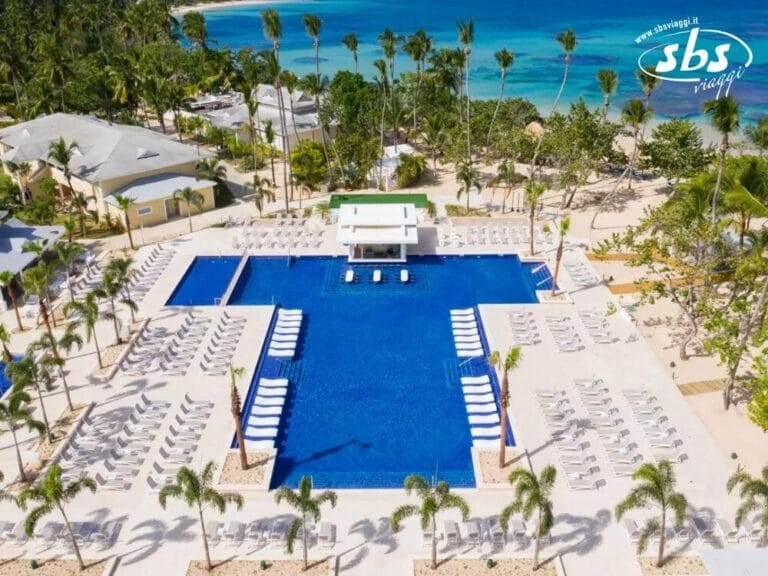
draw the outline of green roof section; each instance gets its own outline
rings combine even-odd
[[[426,194],[332,194],[329,203],[329,209],[337,209],[343,204],[414,204],[416,208],[421,208],[426,209],[428,204],[428,199]]]

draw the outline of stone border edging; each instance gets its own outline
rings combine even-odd
[[[116,360],[113,366],[105,376],[101,378],[103,382],[107,382],[112,379],[119,369],[121,363],[133,347],[135,340],[143,331],[150,320],[150,318],[145,318],[142,322],[139,328],[131,338],[126,347]]]

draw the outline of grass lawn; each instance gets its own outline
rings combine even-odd
[[[369,194],[332,194],[329,203],[329,209],[337,209],[343,204],[413,204],[418,208],[427,208],[428,200],[426,194],[396,194],[373,193]]]

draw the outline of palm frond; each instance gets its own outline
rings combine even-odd
[[[399,531],[402,520],[406,518],[420,513],[419,507],[412,505],[402,505],[395,510],[390,518],[390,523],[392,531],[395,532]]]
[[[286,537],[286,541],[287,549],[288,553],[292,554],[294,550],[294,545],[297,538],[303,526],[302,520],[299,518],[295,518],[291,524],[287,533]]]
[[[652,536],[660,531],[660,524],[657,518],[652,518],[647,521],[643,527],[640,534],[637,545],[637,550],[638,554],[642,554],[646,549],[649,541]]]

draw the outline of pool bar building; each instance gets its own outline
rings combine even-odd
[[[415,204],[393,204],[343,204],[338,210],[338,240],[349,249],[348,262],[404,262],[407,257],[408,245],[418,245],[417,214]]]

